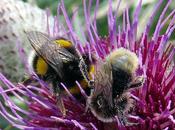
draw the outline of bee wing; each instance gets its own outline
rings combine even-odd
[[[48,36],[40,32],[34,31],[33,32],[29,32],[28,35],[27,35],[31,45],[35,50],[39,56],[43,58],[47,63],[53,67],[54,70],[58,72],[59,76],[63,75],[61,74],[63,65],[63,63],[69,62],[74,60],[74,59],[78,57],[76,57],[65,49],[57,44],[53,43],[49,38]]]
[[[94,94],[95,94],[99,95],[101,92],[106,99],[111,105],[113,104],[112,101],[112,80],[113,82],[112,77],[112,70],[111,65],[106,62],[104,63],[100,62],[99,64],[97,63],[98,66],[96,66],[95,73],[95,81]]]

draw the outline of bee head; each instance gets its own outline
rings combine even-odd
[[[100,120],[104,122],[111,122],[115,120],[116,111],[115,110],[112,104],[108,102],[108,100],[104,97],[105,96],[101,94],[97,96],[93,96],[88,99],[90,100],[88,100],[91,111],[94,115],[95,116]]]
[[[95,97],[96,96],[91,96],[88,100],[89,106],[91,110],[91,111],[97,118],[98,119],[103,122],[113,122],[118,120],[116,120],[118,117],[119,121],[125,120],[126,121],[128,120],[124,119],[122,119],[128,117],[126,116],[134,107],[134,101],[131,97],[129,92],[126,92],[124,93],[118,97],[116,97],[113,99],[112,100],[112,105],[107,99],[104,95],[101,94]]]

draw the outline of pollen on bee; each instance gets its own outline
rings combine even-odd
[[[62,39],[58,39],[54,41],[56,42],[55,43],[60,45],[61,46],[65,48],[68,48],[72,46],[72,43],[70,41]]]
[[[37,74],[42,75],[43,75],[47,72],[48,68],[48,66],[46,62],[40,57],[39,57],[37,61],[36,68]]]

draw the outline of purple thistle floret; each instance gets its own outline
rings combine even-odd
[[[139,125],[129,126],[118,126],[116,122],[112,123],[104,123],[95,118],[90,111],[85,112],[86,103],[77,101],[69,92],[63,84],[62,85],[68,93],[68,96],[63,98],[67,113],[65,117],[63,117],[58,107],[57,107],[55,98],[50,91],[47,84],[42,81],[35,76],[34,79],[38,81],[40,85],[36,86],[20,84],[14,85],[0,73],[0,79],[7,90],[0,86],[0,93],[6,103],[0,102],[0,114],[15,127],[22,129],[29,129],[38,130],[42,129],[51,130],[65,130],[67,129],[82,130],[91,129],[98,130],[118,129],[123,130],[127,129],[131,130],[164,129],[166,130],[175,128],[175,69],[173,61],[173,58],[175,51],[174,45],[168,43],[169,38],[175,29],[175,9],[170,14],[166,16],[167,9],[173,0],[168,0],[168,1],[159,18],[153,36],[149,39],[150,27],[159,8],[162,4],[163,0],[158,1],[141,37],[137,38],[138,22],[141,9],[142,0],[140,0],[138,5],[134,13],[133,20],[131,23],[128,10],[127,8],[123,15],[123,23],[122,27],[116,24],[117,22],[117,14],[121,1],[119,0],[117,8],[114,13],[112,10],[112,0],[109,0],[108,23],[108,36],[102,38],[98,34],[96,17],[98,8],[99,0],[96,1],[95,13],[93,17],[90,17],[92,0],[89,0],[87,5],[86,0],[83,0],[85,23],[85,33],[82,28],[82,35],[85,42],[82,43],[73,26],[74,19],[71,20],[68,16],[62,0],[61,4],[58,7],[58,14],[55,19],[54,23],[54,27],[52,31],[48,28],[49,35],[53,36],[64,36],[71,40],[80,51],[81,53],[88,52],[90,58],[91,60],[92,53],[99,57],[103,58],[113,50],[120,47],[126,48],[136,53],[139,58],[139,67],[136,73],[145,77],[145,82],[143,86],[137,90],[132,90],[132,97],[136,100],[136,104],[134,110],[129,116],[129,120],[132,122],[137,122]],[[23,102],[28,106],[28,110],[25,110],[16,105],[10,98],[12,95],[16,96],[19,100]],[[82,98],[86,99],[87,96],[77,81],[78,86],[82,93]],[[62,25],[59,18],[61,14],[64,16],[66,25]],[[169,20],[169,24],[164,34],[160,34],[162,29]],[[72,17],[76,17],[77,13],[75,12]],[[59,33],[61,29],[63,33]]]

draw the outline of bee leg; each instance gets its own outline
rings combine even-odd
[[[124,126],[132,126],[140,124],[139,123],[135,123],[128,121],[127,115],[126,114],[121,111],[123,110],[119,110],[118,118],[120,122],[121,125]]]
[[[144,82],[144,77],[143,76],[139,76],[135,79],[136,80],[132,82],[129,86],[129,88],[136,88],[141,86]]]
[[[86,101],[85,114],[88,110],[90,105],[89,100],[89,96]]]
[[[58,97],[56,94],[56,103],[60,110],[63,115],[64,118],[66,115],[66,111],[63,100],[60,95]]]
[[[120,109],[118,113],[118,118],[121,125],[124,126],[128,123],[128,121],[126,117],[122,111]]]
[[[28,78],[23,81],[22,80],[22,84],[27,85],[31,83],[32,81],[31,77]]]
[[[64,118],[66,115],[66,111],[63,100],[61,96],[61,91],[59,86],[57,85],[60,83],[53,83],[53,90],[54,94],[56,97],[56,104],[59,108],[61,112],[63,115]]]
[[[135,126],[140,124],[138,123],[126,122],[128,123],[124,126]]]
[[[36,81],[32,76],[26,79],[23,79],[25,80],[21,82],[23,83],[21,84],[28,85]]]
[[[94,80],[90,80],[87,68],[87,66],[84,61],[82,57],[80,57],[79,67],[82,74],[84,78],[87,82],[89,87],[92,88],[94,87]]]
[[[128,97],[127,96],[129,95],[125,94],[127,95],[122,95],[118,101],[117,99],[117,106],[118,118],[119,122],[122,126],[126,126],[130,124],[131,125],[133,124],[129,122],[128,119],[127,114],[128,116],[128,111],[131,110],[129,109],[133,107],[131,105],[127,105],[131,103],[128,103],[132,101],[129,101]]]

